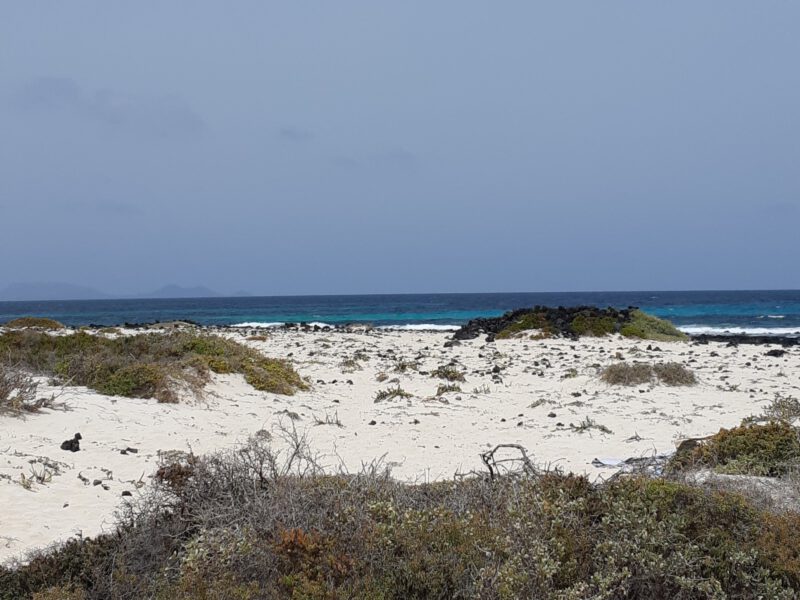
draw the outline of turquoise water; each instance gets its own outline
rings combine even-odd
[[[32,315],[51,317],[70,325],[114,325],[183,319],[209,325],[230,325],[251,324],[255,326],[289,322],[314,322],[332,324],[355,323],[371,323],[377,326],[456,326],[472,318],[497,316],[508,310],[540,304],[555,306],[587,305],[624,307],[637,306],[655,315],[669,319],[682,328],[693,333],[712,332],[800,334],[800,291],[709,291],[671,292],[510,293],[488,294],[437,294],[268,297],[128,300],[53,301],[41,302],[0,302],[0,323],[19,316]]]

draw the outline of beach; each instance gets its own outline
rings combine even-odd
[[[56,394],[56,407],[23,417],[0,416],[0,562],[24,557],[26,552],[74,537],[114,531],[116,509],[147,491],[162,456],[174,450],[199,454],[235,447],[256,434],[280,448],[291,429],[305,436],[327,470],[357,472],[364,463],[381,462],[401,481],[428,482],[484,469],[479,454],[499,444],[520,444],[537,464],[602,480],[614,475],[621,460],[672,453],[682,440],[707,436],[739,424],[743,418],[757,414],[777,396],[797,396],[800,389],[800,348],[792,347],[779,357],[765,354],[777,345],[644,341],[614,335],[602,337],[532,339],[528,336],[486,342],[484,337],[453,342],[451,331],[395,330],[366,328],[203,328],[254,348],[269,357],[288,358],[310,387],[290,397],[257,391],[238,374],[216,374],[199,395],[184,393],[177,404],[102,394],[80,387],[55,387],[40,378],[40,394]],[[688,387],[664,385],[656,381],[631,387],[609,385],[599,378],[604,367],[621,362],[680,363],[692,371],[699,383]],[[62,451],[60,445],[80,432],[79,452]]]

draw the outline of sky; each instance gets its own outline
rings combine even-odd
[[[542,2],[302,1],[36,2],[4,3],[0,31],[0,283],[59,281],[124,294],[172,284],[265,294],[461,292],[800,288],[800,3],[792,1],[601,1]]]

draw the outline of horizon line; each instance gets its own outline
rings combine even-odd
[[[682,293],[747,292],[800,292],[800,288],[761,288],[739,289],[727,288],[701,289],[673,289],[651,290],[644,289],[628,290],[585,290],[486,292],[389,292],[367,293],[347,293],[277,294],[263,295],[259,294],[237,295],[191,296],[163,297],[135,296],[119,296],[92,298],[65,298],[0,300],[0,303],[51,302],[83,302],[87,301],[102,302],[110,302],[130,300],[199,300],[214,299],[218,300],[246,298],[299,298],[322,297],[358,297],[371,296],[375,297],[396,296],[445,296],[468,295],[512,295],[535,294],[609,294],[620,293],[633,294]]]

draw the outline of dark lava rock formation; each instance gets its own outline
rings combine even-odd
[[[475,339],[482,334],[487,334],[487,341],[494,341],[498,334],[508,330],[527,318],[538,320],[544,324],[550,334],[575,339],[579,337],[575,323],[598,322],[602,321],[610,326],[610,332],[618,332],[622,326],[631,320],[631,314],[637,308],[633,307],[620,310],[612,308],[599,308],[592,306],[562,307],[535,306],[531,308],[516,309],[496,318],[477,318],[469,321],[454,333],[453,338],[457,340]]]

